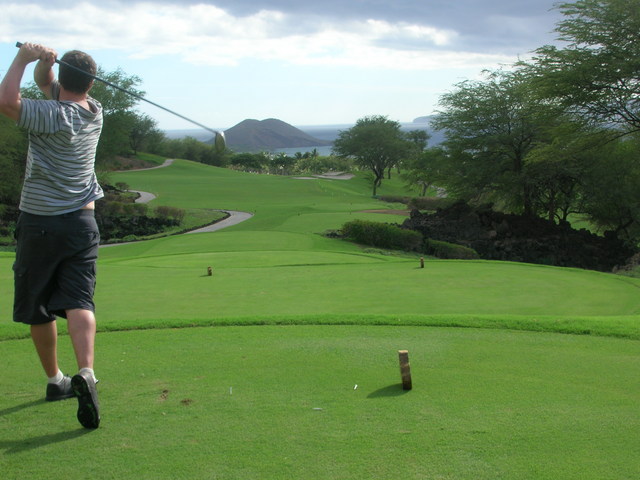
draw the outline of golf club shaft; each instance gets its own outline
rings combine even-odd
[[[220,136],[224,139],[223,133],[212,129],[200,123],[186,117],[176,112],[149,100],[133,92],[127,90],[121,87],[101,78],[87,72],[66,62],[56,59],[55,62],[66,67],[84,74],[113,88],[121,91],[133,97],[146,102],[154,106],[181,118],[202,128],[213,133],[216,137],[216,146]],[[17,42],[15,47],[19,48],[23,45],[21,42]]]

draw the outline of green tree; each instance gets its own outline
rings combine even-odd
[[[153,128],[146,138],[145,143],[145,148],[148,153],[161,154],[163,147],[163,143],[167,141],[167,138],[164,132],[157,128]]]
[[[418,154],[425,150],[428,144],[428,141],[431,137],[427,131],[423,130],[413,130],[406,133],[406,137],[412,144],[415,150]]]
[[[129,144],[135,156],[140,149],[141,149],[152,136],[158,132],[157,126],[157,122],[147,115],[142,114],[132,113],[131,118],[132,122],[129,132]]]
[[[295,157],[291,157],[282,152],[269,159],[269,173],[273,174],[282,175],[290,175],[292,172],[297,160]]]
[[[558,109],[552,104],[540,103],[529,77],[516,71],[486,72],[487,80],[464,81],[456,85],[456,90],[441,97],[440,104],[443,109],[432,122],[435,129],[446,131],[446,139],[443,143],[449,163],[446,189],[457,197],[466,199],[481,198],[499,201],[508,208],[529,215],[535,215],[535,193],[526,172],[527,157],[536,146],[549,140],[549,128],[558,122]]]
[[[268,164],[268,158],[264,155],[260,153],[241,153],[232,155],[230,161],[231,165],[238,169],[250,171],[261,171],[266,164]]]
[[[0,170],[2,173],[0,176],[0,204],[13,206],[17,206],[19,202],[22,181],[24,173],[25,164],[27,149],[27,141],[25,132],[17,127],[13,121],[4,116],[0,116]]]
[[[135,108],[138,102],[136,98],[96,80],[89,94],[100,102],[103,108],[104,124],[96,156],[98,164],[119,155],[129,156],[131,152],[130,136],[136,120]],[[136,87],[141,83],[140,78],[134,75],[128,76],[120,69],[107,73],[98,68],[98,76],[110,82],[143,97],[144,93]]]
[[[442,148],[438,147],[434,147],[423,151],[416,156],[414,156],[405,162],[406,167],[401,177],[409,188],[417,188],[420,196],[426,196],[428,189],[439,181],[444,181],[442,175],[440,175],[440,168],[446,161],[446,155]]]
[[[640,134],[635,134],[625,138],[610,142],[600,148],[581,179],[582,200],[581,211],[587,214],[590,221],[602,230],[614,231],[619,236],[636,245],[640,236],[640,168],[640,162],[638,162],[638,153],[640,149]]]
[[[637,37],[640,30],[640,3],[636,0],[580,0],[573,3],[561,3],[558,7],[565,17],[556,28],[560,40],[567,42],[564,47],[546,45],[536,50],[536,55],[528,67],[539,82],[539,86],[548,98],[552,98],[562,103],[568,111],[587,117],[595,124],[618,125],[624,134],[640,131],[640,42]]]
[[[566,221],[571,213],[582,213],[582,201],[584,194],[581,188],[583,178],[600,154],[603,145],[610,141],[610,131],[592,128],[583,122],[565,120],[549,129],[550,141],[537,145],[528,156],[525,168],[525,175],[531,187],[536,212],[543,214],[550,220]]]
[[[384,116],[369,116],[358,120],[355,126],[345,131],[341,131],[334,143],[333,150],[336,154],[342,157],[353,157],[356,164],[370,171],[373,175],[372,187],[374,196],[377,192],[377,188],[381,186],[386,170],[399,163],[401,159],[405,157],[410,150],[410,143],[402,133],[398,122],[390,120]]]
[[[109,116],[116,113],[131,112],[140,100],[120,90],[111,87],[100,81],[96,81],[90,91],[90,95],[101,103],[104,115]],[[110,72],[104,72],[99,66],[97,76],[105,80],[131,92],[139,96],[144,96],[145,92],[136,88],[141,84],[141,80],[138,76],[132,75],[128,75],[120,69]]]

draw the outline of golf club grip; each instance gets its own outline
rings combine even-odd
[[[78,68],[61,61],[56,58],[55,62],[61,65],[64,65],[81,72],[87,75],[92,76],[91,74],[82,70]],[[17,43],[16,41],[16,46],[17,48],[21,48],[23,44],[23,43],[18,41]]]

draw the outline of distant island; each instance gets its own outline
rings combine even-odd
[[[237,151],[259,151],[266,150],[271,151],[279,149],[330,146],[333,142],[316,138],[281,120],[271,118],[263,120],[247,119],[224,131],[228,148]]]
[[[429,124],[434,117],[433,115],[428,115],[430,116],[424,116],[418,117],[413,120],[413,123],[422,124]]]
[[[355,124],[348,124],[293,126],[281,120],[271,118],[263,120],[247,119],[224,131],[228,147],[236,153],[268,151],[290,154],[298,151],[302,152],[316,150],[322,155],[329,155],[334,141],[342,131],[346,131]],[[436,132],[431,129],[430,122],[433,116],[416,117],[412,122],[401,123],[401,129],[406,132],[414,130],[425,130],[430,134],[429,146],[439,145],[444,138],[443,132]],[[208,144],[213,142],[212,134],[205,130],[189,129],[191,130],[171,130],[164,132],[169,139],[191,137]]]

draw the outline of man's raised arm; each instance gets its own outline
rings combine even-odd
[[[20,48],[10,67],[0,83],[0,113],[16,121],[19,119],[21,104],[20,87],[26,66],[36,60],[40,60],[34,73],[36,82],[41,90],[50,97],[53,76],[52,67],[55,62],[57,54],[51,49],[38,44],[25,43]],[[38,82],[42,81],[42,85]]]

